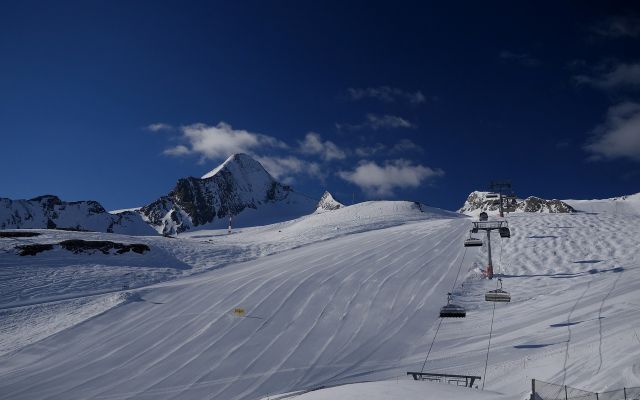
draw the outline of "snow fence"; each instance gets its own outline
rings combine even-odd
[[[563,385],[555,384],[533,379],[532,382],[532,391],[531,400],[633,400],[640,399],[640,387],[625,388],[599,393],[582,390]]]

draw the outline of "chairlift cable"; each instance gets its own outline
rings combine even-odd
[[[491,344],[492,335],[494,318],[495,312],[495,305],[496,303],[494,301],[493,306],[492,315],[490,329],[489,339],[486,356],[484,372],[483,376],[482,389],[483,390],[484,390],[486,379],[486,374],[488,363],[490,346]]]
[[[457,283],[457,280],[459,276],[466,254],[467,248],[464,248],[463,256],[462,257],[454,282],[451,292],[452,294],[454,290]]]
[[[422,372],[423,372],[435,342],[440,328],[443,320],[442,318],[439,318],[439,322],[432,341],[422,366],[421,371]],[[467,249],[465,248],[464,247],[463,255],[460,263],[458,269],[454,282],[451,292],[454,290],[465,258]]]
[[[420,372],[422,373],[423,372],[426,365],[426,363],[431,352],[437,336],[439,330],[443,320],[441,317],[439,320],[439,322],[436,330],[431,344],[429,348],[428,352],[424,361]]]

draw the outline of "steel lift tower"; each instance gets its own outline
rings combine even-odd
[[[472,232],[475,233],[479,231],[486,231],[487,238],[488,256],[488,263],[486,272],[488,280],[493,278],[493,269],[492,260],[491,245],[490,234],[492,230],[498,230],[501,237],[510,237],[510,231],[508,225],[506,221],[472,221],[473,225]]]
[[[500,217],[504,217],[503,204],[503,195],[512,195],[512,187],[510,181],[491,181],[488,189],[495,193],[498,193],[499,197],[499,213]]]

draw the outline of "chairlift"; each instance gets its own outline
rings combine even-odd
[[[510,229],[507,227],[500,227],[499,230],[499,234],[501,238],[510,238]]]
[[[464,242],[464,247],[481,247],[483,244],[482,240],[478,238],[468,237]]]
[[[494,199],[499,197],[500,196],[496,193],[490,192],[491,193],[487,193],[485,197],[488,199]]]
[[[492,302],[510,302],[511,298],[510,294],[506,291],[502,289],[502,280],[500,277],[498,280],[498,288],[494,290],[491,290],[485,293],[485,301]]]
[[[452,294],[448,292],[447,299],[447,305],[443,306],[440,311],[440,318],[462,318],[466,317],[466,311],[464,307],[451,303],[452,298]]]
[[[479,215],[479,221],[487,221],[488,219],[488,214],[485,212],[481,212]]]

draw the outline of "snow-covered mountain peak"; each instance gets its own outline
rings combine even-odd
[[[318,203],[316,208],[316,212],[322,212],[335,210],[344,207],[344,205],[335,199],[329,191],[325,191]]]
[[[260,163],[247,154],[241,153],[236,153],[227,158],[224,162],[201,177],[201,179],[207,179],[221,173],[229,173],[237,176],[248,175],[268,177],[271,181],[273,179]]]
[[[196,227],[218,228],[227,226],[229,217],[234,217],[234,226],[261,225],[296,218],[313,212],[316,202],[296,193],[288,186],[279,183],[269,174],[259,162],[246,154],[234,154],[219,166],[200,178],[191,177],[179,179],[173,190],[167,195],[146,206],[142,207],[140,211],[158,232],[165,234],[177,234]],[[244,211],[248,209],[255,210],[250,217]],[[239,218],[235,217],[242,213],[247,216]]]

